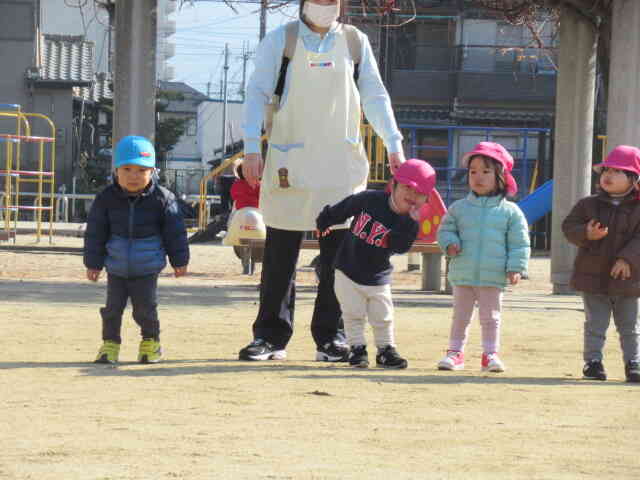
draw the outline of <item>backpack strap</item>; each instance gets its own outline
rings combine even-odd
[[[268,136],[270,135],[272,126],[274,113],[280,108],[280,99],[283,93],[284,89],[287,69],[290,62],[293,58],[297,45],[299,29],[299,21],[296,20],[289,23],[285,26],[285,45],[277,82],[272,101],[266,106],[264,124],[265,130]],[[342,26],[345,30],[347,45],[350,55],[354,63],[354,82],[357,83],[359,76],[359,66],[361,62],[362,54],[362,46],[358,35],[358,31],[354,26],[343,24]]]
[[[285,28],[285,45],[277,83],[274,95],[281,97],[283,92],[288,65],[293,58],[296,49],[299,29],[299,23],[297,20],[287,24]]]
[[[357,82],[359,75],[359,66],[361,62],[362,58],[362,46],[358,34],[357,28],[352,25],[347,24],[343,24],[342,27],[344,28],[348,49],[351,57],[354,63],[354,81]]]
[[[275,89],[271,101],[265,107],[264,124],[264,128],[267,136],[270,136],[273,124],[273,119],[275,112],[279,110],[280,106],[280,99],[284,90],[287,69],[291,59],[295,53],[297,42],[299,26],[298,20],[288,23],[285,27],[285,45]]]

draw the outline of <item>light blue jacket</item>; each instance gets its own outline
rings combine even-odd
[[[245,153],[260,153],[260,139],[265,107],[275,90],[286,41],[286,24],[268,33],[258,46],[254,58],[255,69],[250,78],[247,88],[247,94],[245,102],[243,126]],[[359,67],[359,78],[357,84],[365,116],[383,140],[389,152],[393,153],[402,151],[402,135],[397,127],[389,96],[381,79],[376,61],[368,38],[364,33],[359,32],[362,49],[362,58]],[[299,20],[299,34],[302,38],[306,51],[318,53],[325,53],[331,50],[335,42],[338,23],[334,23],[324,37],[310,30],[305,23]],[[285,104],[291,80],[289,67],[286,75],[281,104]]]
[[[445,253],[449,245],[458,244],[462,250],[458,255],[450,259],[448,279],[452,285],[506,287],[506,272],[524,272],[527,268],[530,251],[530,246],[527,222],[521,210],[515,203],[508,201],[502,196],[480,197],[471,192],[467,197],[453,203],[444,218],[438,232],[438,244]]]

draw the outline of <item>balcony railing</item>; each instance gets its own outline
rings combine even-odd
[[[555,69],[557,54],[555,50],[480,45],[475,46],[439,47],[417,44],[403,46],[398,43],[393,57],[390,84],[391,95],[396,99],[413,100],[443,101],[455,97],[464,100],[552,102],[555,94]]]

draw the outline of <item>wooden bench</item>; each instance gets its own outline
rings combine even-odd
[[[442,276],[442,253],[437,244],[414,243],[409,252],[422,254],[422,276],[421,289],[428,291],[449,291],[448,285],[443,285]],[[264,249],[264,240],[258,239],[240,239],[240,247],[244,274],[252,275],[255,268],[254,251],[260,249]],[[303,240],[301,244],[301,249],[314,250],[320,249],[318,240]]]

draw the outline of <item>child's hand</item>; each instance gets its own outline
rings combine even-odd
[[[100,275],[101,271],[99,270],[91,269],[87,269],[86,274],[87,279],[93,282],[97,281]]]
[[[420,208],[419,208],[414,205],[410,207],[409,211],[409,215],[414,221],[419,222],[420,220]]]
[[[629,279],[631,275],[631,265],[625,260],[620,258],[616,260],[616,261],[612,269],[610,274],[612,278],[616,279],[625,280]]]
[[[316,236],[321,237],[323,237],[328,235],[331,233],[331,229],[330,227],[321,232],[318,230],[316,230]]]
[[[600,240],[608,234],[608,227],[604,227],[598,222],[594,218],[587,223],[586,229],[586,236],[588,240]]]
[[[187,265],[179,267],[174,267],[174,271],[175,275],[176,278],[184,276],[187,274]]]
[[[517,285],[521,278],[521,273],[519,272],[507,272],[507,276],[508,280],[511,285]]]
[[[454,257],[458,255],[461,251],[460,246],[456,244],[450,244],[447,248],[446,252],[449,257]]]

